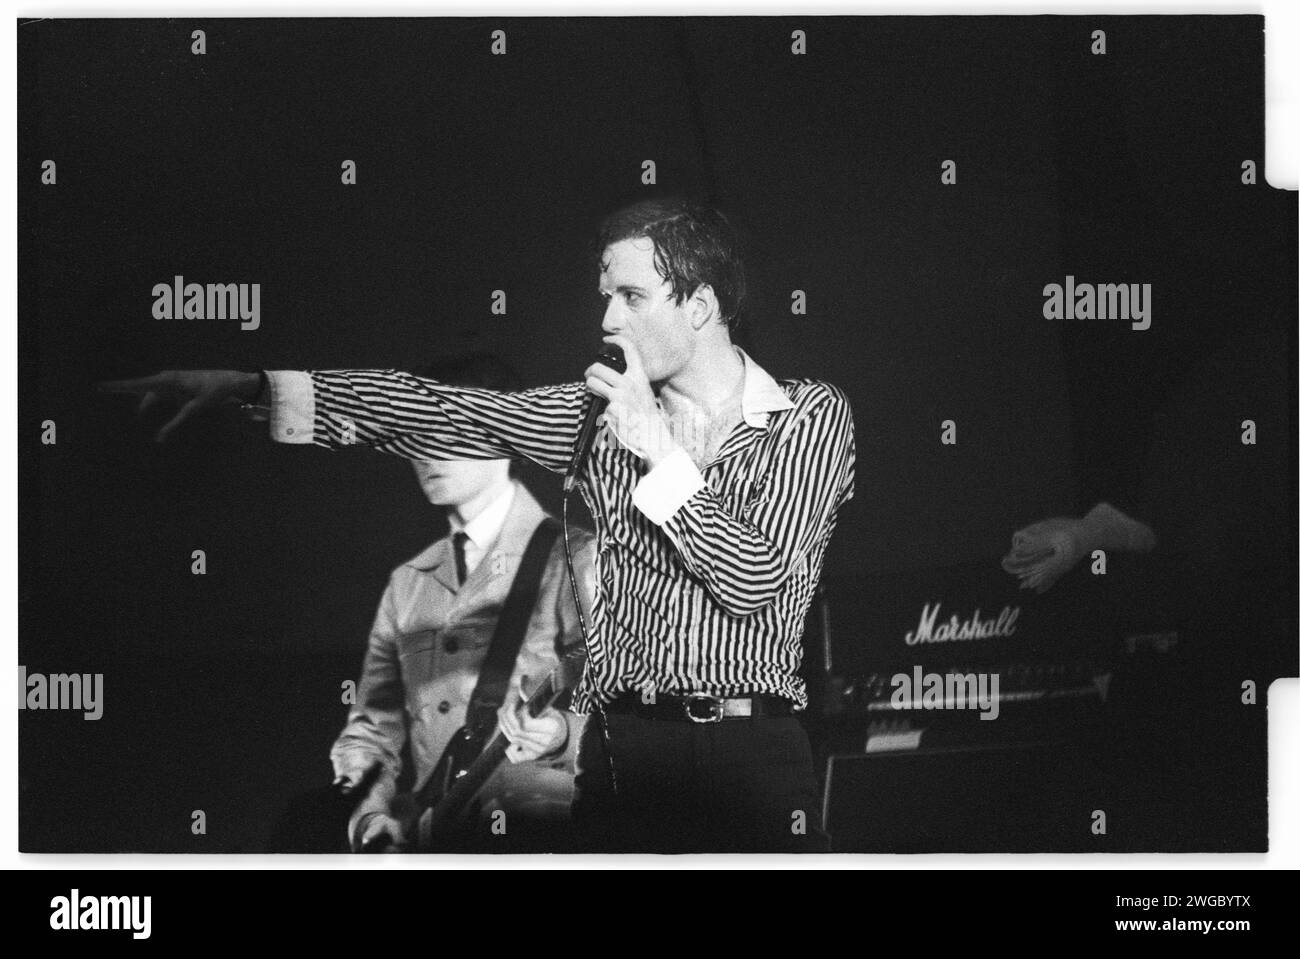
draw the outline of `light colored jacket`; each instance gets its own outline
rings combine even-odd
[[[468,705],[503,606],[531,536],[547,513],[522,483],[516,482],[515,496],[496,542],[459,588],[451,537],[445,537],[393,570],[371,629],[357,696],[346,725],[330,752],[335,771],[381,763],[381,772],[349,823],[349,835],[369,812],[389,812],[401,766],[402,747],[409,737],[417,789],[428,778],[453,734],[465,724]],[[554,669],[563,653],[582,641],[570,587],[561,533],[548,557],[536,603],[509,683],[516,693],[524,676],[530,691]],[[506,760],[478,794],[488,801],[495,795],[526,797],[530,790],[554,798],[558,783],[566,801],[572,797],[573,761],[584,718],[563,710],[569,737],[562,754],[515,765]],[[589,618],[595,585],[594,536],[570,527],[574,566],[585,613]]]

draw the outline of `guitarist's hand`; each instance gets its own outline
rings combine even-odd
[[[371,757],[359,757],[351,753],[340,756],[332,757],[335,775],[333,786],[340,794],[347,796],[368,790],[380,771],[380,764],[378,759]]]
[[[560,752],[566,747],[568,738],[568,728],[562,716],[554,708],[548,708],[536,717],[529,716],[524,706],[526,695],[512,689],[498,712],[499,725],[502,732],[511,743],[505,755],[513,763],[529,761]],[[528,680],[525,676],[520,685]]]
[[[372,813],[363,822],[354,845],[354,852],[405,852],[406,844],[405,830],[401,822],[391,816],[381,813]]]

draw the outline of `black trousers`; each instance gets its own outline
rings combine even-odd
[[[828,852],[830,840],[821,827],[821,803],[808,738],[797,718],[733,719],[711,724],[648,718],[622,713],[608,713],[608,751],[599,712],[590,715],[579,747],[573,819],[586,852],[725,853],[780,852]]]

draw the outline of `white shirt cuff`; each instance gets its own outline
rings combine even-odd
[[[633,504],[654,523],[661,526],[670,519],[685,502],[697,491],[707,485],[704,477],[686,452],[680,449],[673,452],[652,469],[639,481],[632,494]]]
[[[302,371],[265,371],[268,378],[271,396],[270,437],[277,442],[307,444],[313,442],[315,413],[314,387],[309,374]]]

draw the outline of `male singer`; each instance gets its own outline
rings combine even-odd
[[[580,475],[580,489],[596,521],[599,590],[591,612],[589,662],[570,708],[593,715],[580,740],[573,816],[594,850],[687,852],[824,850],[819,801],[808,739],[793,713],[807,705],[799,670],[802,627],[839,509],[854,493],[854,433],[850,406],[840,389],[812,379],[775,380],[731,341],[746,286],[734,231],[721,212],[688,202],[651,200],[617,211],[602,223],[597,244],[606,341],[624,349],[624,373],[596,362],[578,382],[507,393],[459,388],[393,370],[293,372],[174,371],[105,385],[109,390],[174,396],[186,402],[158,434],[161,440],[195,411],[239,399],[270,403],[272,436],[279,441],[337,448],[354,442],[412,459],[525,457],[556,472],[567,469],[590,393],[607,401],[603,429]]]

